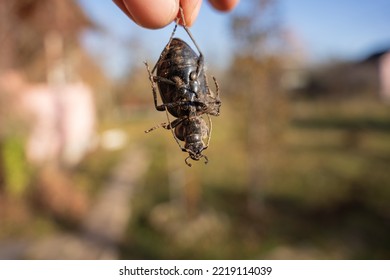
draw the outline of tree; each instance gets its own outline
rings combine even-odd
[[[245,110],[242,110],[243,120],[246,123],[249,173],[248,203],[249,209],[257,213],[262,206],[261,188],[269,181],[269,171],[273,163],[277,147],[276,143],[283,112],[279,86],[279,82],[283,60],[284,45],[283,33],[278,12],[278,2],[274,0],[258,0],[242,3],[241,9],[233,17],[231,21],[233,35],[235,39],[235,58],[229,73],[230,77],[227,91],[232,95],[237,94],[235,100],[242,100]]]

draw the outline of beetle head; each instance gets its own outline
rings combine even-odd
[[[185,148],[183,148],[183,151],[188,152],[189,156],[187,157],[185,161],[188,166],[192,166],[191,165],[188,161],[189,157],[190,158],[195,161],[199,161],[200,159],[204,157],[205,158],[205,162],[206,164],[208,162],[208,158],[204,155],[202,153],[207,147],[207,145],[206,147],[201,139],[201,135],[192,135],[192,136],[186,139],[187,140],[185,146]]]
[[[187,161],[189,160],[187,159],[191,158],[193,160],[198,161],[202,158],[205,158],[205,164],[209,163],[208,162],[208,159],[206,155],[201,154],[201,152],[197,154],[195,154],[191,151],[187,151],[189,152],[189,156],[185,159],[185,163],[190,167],[193,165]]]

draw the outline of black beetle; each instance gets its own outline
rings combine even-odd
[[[221,102],[219,98],[219,87],[215,78],[213,77],[216,87],[216,95],[209,88],[206,77],[204,67],[204,60],[203,55],[192,36],[189,30],[183,26],[194,43],[199,52],[199,56],[195,53],[189,45],[179,38],[172,38],[176,29],[176,25],[171,38],[161,54],[160,57],[152,71],[150,71],[147,63],[145,62],[152,86],[154,102],[156,110],[161,111],[168,110],[171,115],[178,118],[194,114],[198,115],[207,114],[218,116],[220,110]],[[163,104],[158,105],[156,84],[157,84]],[[153,76],[154,71],[157,70],[157,75]]]
[[[189,45],[182,40],[173,37],[177,27],[177,22],[168,43],[162,52],[154,68],[150,71],[148,64],[145,62],[152,88],[153,97],[156,110],[166,112],[168,123],[161,124],[163,127],[171,130],[174,137],[179,146],[184,152],[188,152],[189,156],[185,159],[186,165],[191,166],[188,160],[190,158],[197,161],[204,157],[206,164],[209,159],[201,153],[208,147],[210,139],[212,123],[209,115],[219,116],[221,103],[219,96],[219,87],[215,78],[213,77],[216,88],[216,95],[209,88],[205,73],[203,55],[192,36],[188,28],[184,24],[183,27],[197,48],[199,55],[196,54]],[[163,103],[158,106],[157,95],[157,86]],[[207,114],[210,126],[210,129],[204,120],[200,115]],[[173,116],[177,118],[172,122],[170,122],[168,112]],[[158,126],[145,131],[147,133],[158,127]],[[202,141],[207,137],[207,145]],[[184,147],[179,143],[184,140]],[[155,70],[157,73],[154,77]]]

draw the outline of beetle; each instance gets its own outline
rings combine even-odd
[[[216,88],[216,95],[210,90],[205,73],[204,61],[204,57],[187,27],[183,26],[189,36],[198,50],[199,54],[198,56],[187,43],[178,38],[172,38],[178,25],[176,24],[174,30],[168,43],[162,52],[157,63],[151,72],[146,61],[145,63],[152,86],[153,98],[156,110],[163,111],[167,109],[172,116],[179,118],[179,117],[188,116],[193,112],[197,115],[206,114],[210,114],[216,116],[220,115],[220,110],[221,102],[219,96],[219,86],[215,78],[213,78]],[[157,97],[157,86],[163,103],[158,106]],[[155,77],[152,73],[157,72]]]
[[[182,151],[188,152],[189,156],[185,159],[185,163],[190,166],[189,159],[197,161],[204,157],[206,163],[208,163],[208,158],[201,153],[209,146],[212,125],[210,115],[217,116],[220,114],[220,110],[221,102],[219,96],[219,86],[215,78],[213,77],[216,89],[216,95],[211,91],[208,85],[205,73],[204,60],[203,55],[189,30],[184,23],[183,27],[191,39],[199,53],[199,55],[184,41],[174,36],[179,20],[177,20],[174,29],[168,42],[154,67],[151,71],[147,62],[145,63],[152,89],[154,103],[156,110],[166,112],[168,122],[160,125],[166,129],[170,129],[174,138]],[[208,127],[201,115],[207,114],[210,128]],[[158,92],[162,101],[161,105],[158,104],[157,98]],[[170,122],[169,117],[169,113],[176,118],[174,121]],[[157,126],[145,131],[147,133],[159,127]],[[180,141],[184,141],[184,148],[181,144]],[[207,138],[206,144],[202,141]]]

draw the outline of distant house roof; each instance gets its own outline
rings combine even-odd
[[[38,1],[34,0],[0,0],[0,31],[2,58],[0,61],[0,72],[9,69],[17,69],[26,71],[34,74],[35,79],[42,80],[46,75],[45,69],[46,65],[44,50],[45,37],[52,32],[60,34],[66,48],[76,48],[80,46],[79,36],[82,31],[92,28],[97,29],[99,28],[85,13],[79,4],[77,0],[42,0]]]
[[[88,18],[76,0],[39,0],[41,1],[29,0],[16,1],[12,0],[4,0],[14,2],[11,6],[16,18],[21,21],[30,24],[36,28],[41,32],[45,32],[53,30],[57,30],[67,36],[74,36],[83,29],[96,27],[92,21]]]
[[[379,60],[383,55],[390,52],[390,47],[386,48],[385,48],[375,51],[367,56],[362,62],[375,62]]]

